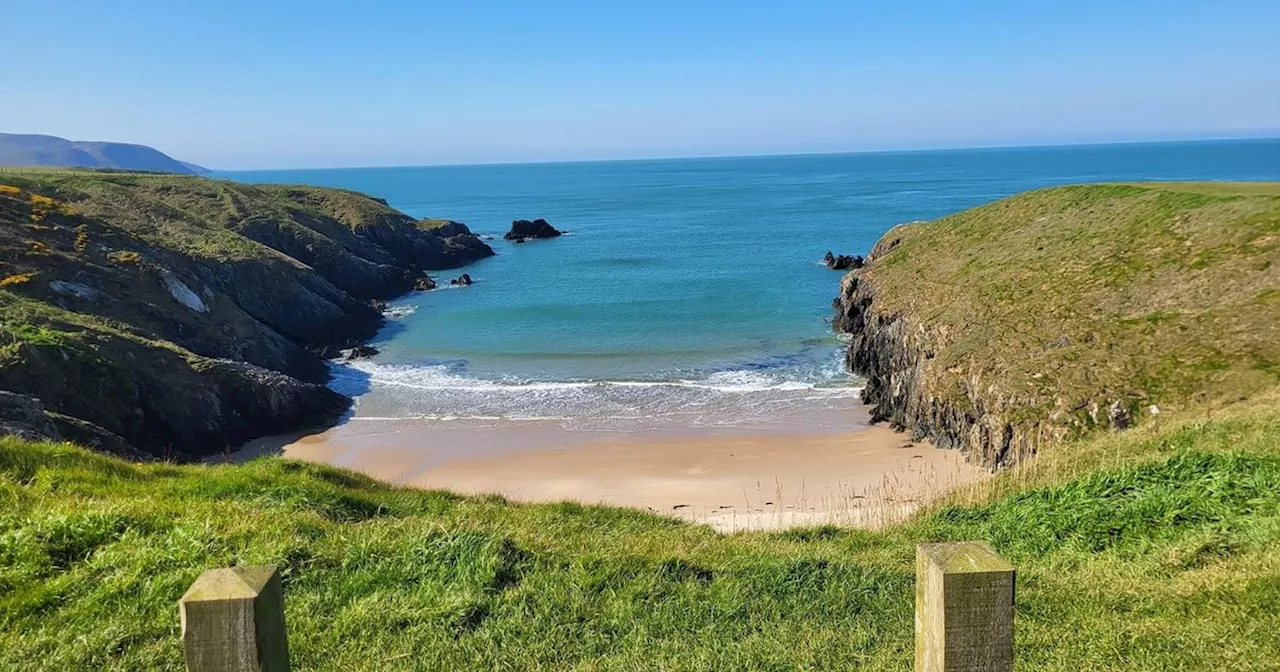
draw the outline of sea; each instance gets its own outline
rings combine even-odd
[[[333,366],[332,387],[358,400],[347,424],[371,428],[390,422],[430,428],[517,429],[524,423],[552,424],[571,432],[822,430],[856,425],[861,381],[843,368],[843,341],[830,329],[831,303],[843,274],[822,266],[823,253],[866,254],[883,233],[898,223],[933,219],[1029,189],[1104,181],[1280,179],[1280,139],[909,152],[524,164],[287,170],[220,172],[217,177],[246,182],[292,183],[347,188],[377,196],[412,216],[462,220],[491,244],[498,254],[462,270],[436,272],[441,288],[390,301],[387,324],[373,343],[381,352],[371,359]],[[567,235],[518,245],[502,240],[513,219],[544,218]],[[447,281],[465,270],[476,284],[455,289]]]

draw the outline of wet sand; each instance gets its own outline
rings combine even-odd
[[[399,484],[471,494],[496,493],[519,502],[572,501],[633,507],[708,524],[724,532],[824,524],[872,527],[899,519],[953,488],[982,478],[985,472],[966,463],[956,451],[941,450],[883,426],[866,426],[844,431],[674,434],[670,433],[612,434],[574,432],[535,423],[512,429],[454,430],[425,427],[408,419],[372,429],[337,428],[318,435],[293,437],[281,448],[266,443],[241,453],[240,457],[269,452],[361,471],[374,477]]]

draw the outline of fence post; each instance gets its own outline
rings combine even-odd
[[[1010,672],[1013,668],[1013,608],[1015,584],[1015,569],[985,542],[921,543],[916,552],[916,672]]]
[[[212,569],[202,573],[181,598],[179,605],[184,653],[187,669],[192,672],[289,672],[289,664],[284,615],[283,589],[277,568],[269,566]]]

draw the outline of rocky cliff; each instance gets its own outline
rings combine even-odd
[[[845,276],[835,303],[835,328],[849,335],[847,366],[868,379],[863,394],[875,416],[943,446],[962,450],[991,468],[1011,465],[1069,436],[1102,429],[1122,429],[1164,413],[1206,412],[1280,382],[1280,184],[1145,184],[1068,187],[1028,193],[932,222],[902,225],[888,232],[871,252],[864,267]]]
[[[410,291],[427,270],[455,268],[494,253],[462,224],[442,227],[404,215],[376,199],[343,190],[221,182],[194,177],[42,170],[0,171],[0,388],[39,399],[46,411],[90,424],[149,454],[183,458],[221,450],[257,436],[330,422],[346,410],[349,400],[327,389],[323,356],[373,336],[382,323],[378,300]]]

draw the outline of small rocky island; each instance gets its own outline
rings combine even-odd
[[[513,220],[511,230],[503,236],[505,240],[522,243],[530,239],[540,239],[551,238],[561,236],[562,232],[553,227],[544,219],[539,218],[534,220]]]

